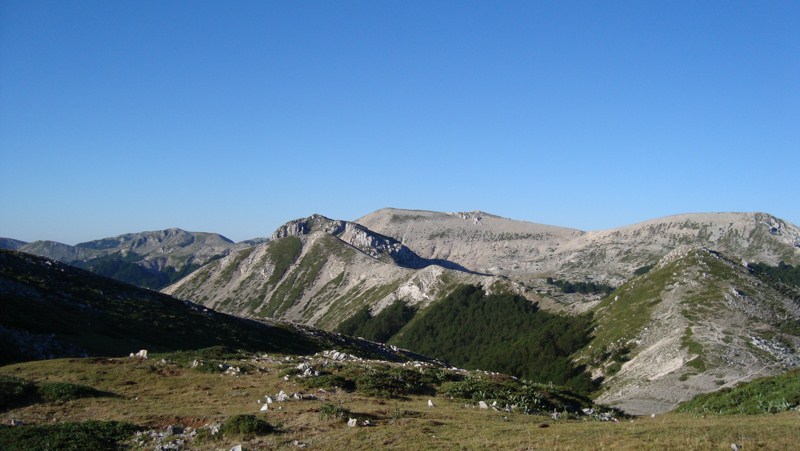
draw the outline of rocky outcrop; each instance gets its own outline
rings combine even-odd
[[[299,236],[308,235],[315,232],[321,232],[335,236],[341,240],[369,256],[382,261],[390,261],[402,267],[417,269],[430,265],[429,261],[420,257],[396,239],[376,233],[359,224],[340,220],[333,220],[320,215],[316,214],[309,217],[290,221],[278,228],[272,235],[272,239],[278,239],[290,236]]]

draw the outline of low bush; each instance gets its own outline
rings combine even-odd
[[[335,419],[342,420],[349,417],[351,413],[349,410],[335,404],[331,403],[326,403],[321,406],[319,411],[321,418],[327,420],[331,419]]]
[[[35,385],[23,379],[11,376],[0,375],[0,412],[17,406],[24,405],[32,401],[36,396],[36,389]]]
[[[122,447],[122,443],[127,440],[140,428],[135,425],[129,423],[113,421],[89,421],[85,422],[72,422],[43,425],[19,426],[0,426],[0,448],[7,451],[18,450],[73,450],[102,449],[118,449]]]
[[[484,401],[488,403],[497,402],[501,408],[509,407],[527,414],[544,414],[556,411],[579,413],[582,408],[594,407],[590,399],[561,387],[498,376],[499,377],[480,377],[470,376],[461,381],[447,382],[441,386],[440,395],[476,401]]]
[[[220,430],[224,435],[231,435],[250,436],[263,435],[272,432],[273,427],[264,420],[250,414],[242,414],[229,417],[223,424]]]
[[[63,382],[42,383],[38,388],[38,392],[43,399],[48,402],[67,401],[90,397],[99,397],[106,394],[88,386]]]
[[[758,379],[732,388],[726,388],[716,392],[699,395],[679,406],[677,411],[705,415],[727,415],[776,413],[793,409],[800,407],[800,369],[796,369],[777,376]]]

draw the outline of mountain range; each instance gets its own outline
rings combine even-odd
[[[214,233],[189,232],[175,228],[157,231],[132,233],[80,243],[74,246],[52,241],[37,241],[29,243],[11,239],[0,239],[0,249],[17,250],[30,254],[42,256],[83,268],[99,274],[148,288],[159,289],[177,280],[210,261],[228,254],[233,250],[245,248],[262,240],[250,240],[238,244],[221,235]]]
[[[716,213],[676,215],[609,230],[589,232],[508,219],[482,212],[444,213],[384,208],[351,222],[316,215],[291,221],[277,229],[270,238],[236,243],[215,234],[186,232],[178,229],[125,235],[69,246],[51,242],[22,243],[14,240],[2,240],[2,246],[59,260],[113,277],[122,274],[135,284],[134,266],[155,275],[145,286],[219,311],[254,318],[276,318],[332,331],[365,309],[374,318],[399,301],[418,312],[407,324],[400,324],[387,341],[396,343],[428,309],[461,285],[481,285],[488,294],[506,294],[524,298],[542,310],[561,315],[589,315],[592,325],[591,340],[571,357],[600,383],[598,399],[636,413],[667,411],[696,394],[712,391],[763,375],[775,374],[800,365],[800,292],[796,286],[768,276],[753,268],[800,265],[800,228],[766,213]]]

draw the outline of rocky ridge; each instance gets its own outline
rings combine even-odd
[[[598,400],[636,414],[660,413],[669,410],[699,393],[709,392],[757,377],[777,374],[800,365],[800,292],[791,297],[748,272],[746,267],[714,251],[686,246],[678,249],[664,257],[652,271],[628,282],[601,303],[595,311],[597,322],[596,337],[583,356],[593,355],[595,359],[587,359],[595,369],[595,376],[604,376],[603,391]]]
[[[505,276],[518,281],[535,284],[547,276],[572,280],[586,279],[604,281],[617,285],[630,278],[638,267],[654,264],[671,251],[681,246],[705,247],[747,260],[776,264],[779,260],[800,263],[800,228],[773,216],[762,213],[711,213],[676,215],[609,230],[586,232],[507,219],[481,212],[457,213],[444,213],[390,208],[379,210],[355,221],[379,233],[396,238],[424,258],[441,258],[477,272]]]
[[[167,293],[186,299],[195,299],[210,307],[237,314],[276,317],[309,325],[332,328],[366,304],[377,312],[400,299],[413,305],[425,305],[445,293],[457,283],[481,283],[491,286],[503,282],[499,279],[457,270],[420,257],[396,240],[373,232],[358,224],[328,219],[319,214],[307,218],[291,221],[276,230],[270,241],[232,254],[210,264],[165,289]]]
[[[383,262],[393,262],[398,265],[407,268],[418,269],[429,265],[431,263],[416,254],[396,239],[378,234],[359,224],[346,221],[329,219],[321,215],[316,214],[309,217],[290,221],[278,228],[272,235],[272,240],[293,236],[297,237],[311,234],[315,232],[322,232],[336,237],[367,255]]]

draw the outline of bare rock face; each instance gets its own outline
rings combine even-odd
[[[446,213],[388,208],[376,211],[357,220],[361,224],[379,233],[396,238],[423,258],[444,260],[476,272],[510,277],[522,282],[549,276],[574,280],[589,278],[617,285],[625,281],[640,267],[654,264],[671,251],[682,246],[704,247],[748,260],[776,264],[781,259],[800,264],[800,228],[765,213],[708,213],[676,215],[613,229],[589,232],[507,219],[482,212]]]
[[[311,234],[312,232],[319,231],[335,235],[339,234],[344,228],[345,222],[340,220],[332,220],[319,214],[315,214],[308,217],[290,221],[278,228],[272,235],[272,239],[277,239],[284,238],[288,236],[298,236]]]
[[[330,219],[318,214],[309,217],[291,221],[278,228],[272,235],[272,239],[278,239],[290,236],[299,236],[308,235],[315,232],[321,232],[332,235],[370,256],[383,261],[391,261],[401,266],[409,268],[423,268],[431,263],[420,257],[396,239],[376,233],[363,226],[356,223]]]

